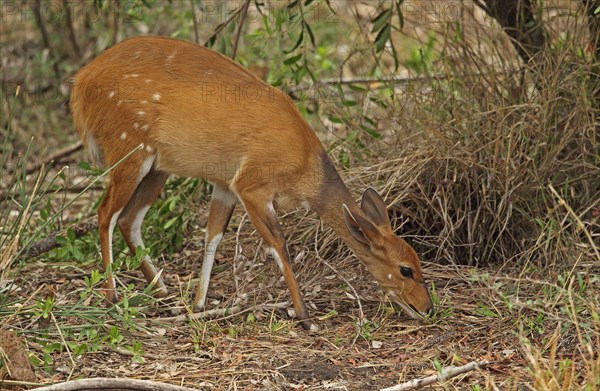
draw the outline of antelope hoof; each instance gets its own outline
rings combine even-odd
[[[168,296],[168,291],[165,285],[163,284],[158,284],[152,288],[154,288],[154,293],[153,293],[156,298],[164,298]]]
[[[104,291],[105,298],[107,306],[113,305],[118,303],[119,301],[119,297],[115,289],[113,288],[105,288]]]
[[[199,313],[204,311],[205,307],[197,304],[194,304],[193,307],[193,313]]]
[[[302,320],[301,323],[302,327],[307,331],[312,332],[317,332],[319,329],[316,324],[309,320]]]

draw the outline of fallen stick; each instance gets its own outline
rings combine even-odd
[[[154,322],[162,322],[166,321],[173,322],[182,322],[188,320],[195,320],[218,316],[229,316],[255,310],[269,310],[283,308],[287,307],[290,304],[286,301],[281,303],[257,305],[257,306],[244,309],[238,305],[226,308],[210,310],[196,313],[186,314],[170,317],[147,319]]]
[[[465,365],[457,367],[455,366],[450,366],[442,369],[440,373],[423,378],[418,379],[414,379],[410,381],[387,388],[380,390],[383,391],[401,391],[419,388],[438,382],[442,382],[453,377],[484,367],[492,363],[489,361],[478,361],[480,362],[473,361]]]
[[[31,258],[37,257],[51,250],[60,246],[56,238],[60,236],[66,236],[67,229],[60,232],[52,234],[32,244],[27,252],[27,256]],[[68,228],[73,229],[76,238],[79,238],[98,226],[98,222],[96,217],[92,217],[75,224]]]
[[[81,140],[74,143],[64,148],[36,163],[27,166],[26,173],[29,174],[39,170],[43,165],[49,166],[59,164],[62,159],[82,149],[83,147]]]
[[[91,378],[65,382],[34,389],[37,391],[71,391],[94,390],[121,390],[144,391],[197,391],[197,389],[173,385],[172,384],[155,382],[147,380],[142,380],[122,378]]]

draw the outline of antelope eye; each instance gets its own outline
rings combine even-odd
[[[403,276],[407,278],[411,278],[413,277],[413,273],[411,268],[407,267],[402,267],[401,266],[400,271],[402,275]]]

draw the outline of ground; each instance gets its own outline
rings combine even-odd
[[[465,389],[478,386],[482,389],[514,389],[533,382],[527,370],[525,335],[535,345],[549,344],[548,334],[560,325],[551,314],[539,321],[539,305],[534,299],[547,287],[544,282],[526,277],[516,280],[511,272],[442,265],[424,261],[425,274],[432,284],[437,308],[437,316],[426,322],[412,320],[388,302],[366,270],[342,247],[336,252],[338,259],[321,259],[308,248],[292,246],[292,253],[300,253],[294,264],[306,302],[319,328],[317,332],[306,332],[294,320],[285,285],[274,262],[257,249],[259,239],[247,220],[239,230],[234,226],[222,244],[211,284],[207,311],[233,307],[240,312],[229,315],[224,311],[210,318],[198,320],[183,319],[191,294],[190,286],[201,264],[202,244],[192,234],[180,252],[162,255],[157,259],[173,297],[160,303],[145,297],[143,276],[137,271],[121,271],[119,277],[122,284],[135,284],[126,291],[127,301],[105,309],[98,294],[86,294],[85,278],[97,265],[93,259],[80,265],[73,261],[25,264],[13,281],[11,296],[14,314],[3,322],[3,327],[17,331],[37,366],[37,382],[54,382],[87,377],[122,377],[153,380],[188,386],[221,389],[326,389],[356,390],[379,389],[436,373],[436,366],[463,365],[471,361],[489,360],[493,363],[484,369],[469,372],[437,385],[450,389]],[[568,328],[560,337],[557,357],[571,357],[578,340]],[[43,311],[45,297],[55,297],[53,311]],[[522,328],[529,323],[524,318],[534,323],[528,331]],[[240,250],[234,263],[236,242]],[[37,302],[37,310],[31,310],[33,302]]]

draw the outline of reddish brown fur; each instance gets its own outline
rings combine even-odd
[[[207,235],[208,242],[225,230],[237,199],[241,200],[257,230],[281,259],[282,271],[291,293],[297,315],[309,326],[308,315],[292,272],[284,238],[271,206],[294,207],[307,202],[348,244],[386,290],[394,293],[420,313],[429,312],[431,301],[423,283],[418,257],[406,242],[393,235],[390,224],[373,229],[371,246],[362,243],[360,235],[368,229],[364,223],[358,227],[358,237],[350,232],[343,213],[342,204],[347,205],[349,215],[361,221],[369,221],[369,215],[387,216],[385,206],[378,195],[369,192],[371,198],[363,201],[364,211],[357,205],[330,163],[320,142],[286,94],[267,85],[247,70],[216,52],[187,42],[157,37],[139,37],[127,40],[106,51],[79,72],[75,79],[71,101],[71,107],[76,128],[85,142],[99,148],[102,160],[107,167],[114,165],[137,147],[142,146],[111,172],[106,196],[98,210],[103,263],[106,269],[110,264],[110,222],[116,218],[130,248],[134,251],[136,239],[130,228],[134,219],[143,217],[143,208],[149,206],[159,193],[168,174],[206,178],[219,186],[221,199],[213,195]],[[411,266],[414,270],[414,283],[399,277],[399,264]],[[142,266],[149,282],[157,276],[149,261]],[[107,297],[115,300],[114,279],[107,277]],[[158,290],[164,294],[164,284],[157,278]],[[145,161],[148,172],[141,172]],[[374,246],[374,242],[380,242],[381,248]]]

